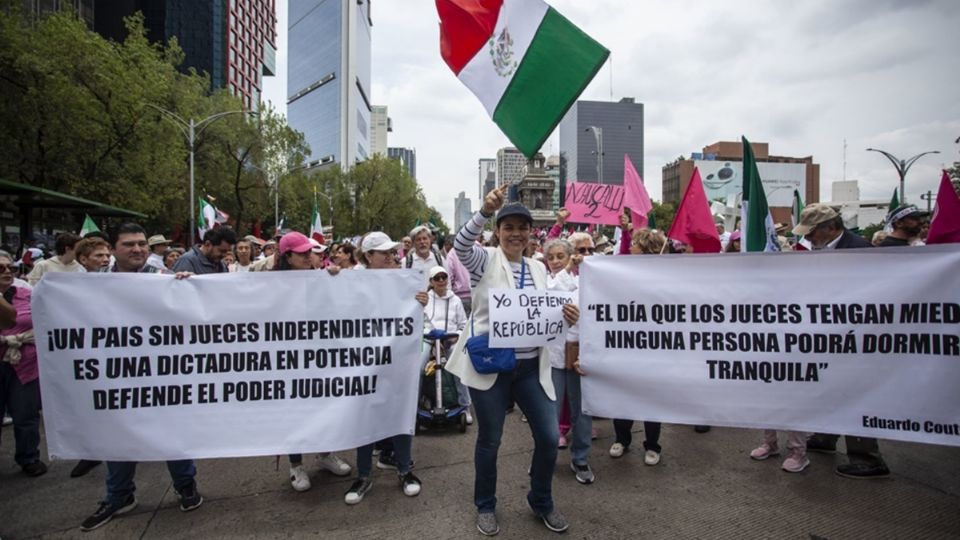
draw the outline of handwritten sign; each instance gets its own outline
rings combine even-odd
[[[490,289],[489,294],[490,318],[490,346],[497,348],[526,347],[536,347],[546,345],[557,340],[563,340],[567,328],[563,318],[562,305],[575,302],[576,293],[560,291],[507,289]]]
[[[565,206],[571,213],[568,221],[574,223],[587,223],[613,225],[619,225],[619,217],[622,212],[624,203],[624,190],[623,185],[601,184],[574,182],[567,185],[565,201]]]

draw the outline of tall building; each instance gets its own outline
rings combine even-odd
[[[557,155],[551,155],[546,159],[545,166],[545,173],[553,182],[552,207],[552,211],[555,213],[561,205],[560,203],[561,199],[560,172],[560,157]]]
[[[473,214],[471,200],[467,198],[465,192],[461,191],[454,201],[454,231],[459,231],[463,225],[470,221]]]
[[[369,138],[372,108],[370,100],[371,78],[371,36],[372,24],[370,0],[290,0],[289,5],[288,44],[288,83],[287,118],[290,126],[303,133],[311,149],[311,157],[323,164],[338,162],[344,170],[368,158],[372,151]]]
[[[530,210],[535,227],[543,227],[552,224],[555,220],[553,197],[555,188],[553,179],[546,171],[546,161],[543,155],[538,152],[528,163],[523,172],[523,179],[517,186],[517,199]]]
[[[599,183],[598,168],[598,145],[602,150],[602,182],[608,184],[622,184],[624,172],[624,155],[628,155],[637,171],[643,172],[644,160],[644,111],[642,103],[636,103],[633,98],[622,98],[619,102],[577,101],[570,109],[559,124],[561,157],[566,159],[565,174],[561,174],[561,183],[572,181]]]
[[[139,11],[143,13],[148,40],[165,43],[175,36],[185,55],[185,59],[180,69],[192,68],[209,74],[213,88],[227,88],[235,95],[239,96],[247,110],[258,109],[263,86],[262,77],[275,75],[276,35],[275,0],[151,0],[113,0],[109,2],[96,2],[94,13],[94,30],[103,36],[120,42],[127,37],[123,19]]]
[[[21,5],[23,13],[38,16],[48,13],[62,11],[69,8],[73,12],[86,23],[89,29],[94,29],[95,25],[95,0],[21,0]]]
[[[398,147],[389,147],[387,152],[388,158],[399,160],[409,173],[411,177],[416,178],[416,150],[414,149]]]
[[[370,135],[371,155],[379,154],[383,156],[387,156],[388,142],[388,133],[392,131],[392,122],[388,115],[388,106],[382,106],[374,105],[371,112]]]
[[[515,184],[521,180],[522,172],[527,164],[527,160],[519,150],[513,147],[506,147],[498,150],[496,161],[497,159],[496,185],[499,186],[505,183],[510,183]]]
[[[478,161],[478,198],[482,201],[487,193],[493,190],[496,185],[497,160],[490,158],[480,158]]]
[[[717,142],[691,154],[691,160],[682,157],[662,167],[662,202],[678,204],[691,178],[694,167],[698,168],[707,198],[712,201],[723,201],[728,208],[735,209],[742,189],[742,170],[743,150],[741,142]],[[751,146],[758,165],[758,169],[774,222],[790,223],[794,189],[799,192],[805,204],[819,201],[819,187],[820,179],[819,164],[814,163],[812,156],[802,157],[791,157],[770,155],[768,142],[752,142]]]

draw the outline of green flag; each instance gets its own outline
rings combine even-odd
[[[652,230],[657,228],[655,215],[652,211],[647,215],[648,223],[648,228]]]
[[[798,190],[795,189],[793,194],[792,217],[792,227],[796,227],[799,222],[801,213],[804,207],[804,205]]]
[[[889,204],[888,212],[892,211],[900,206],[898,195],[898,190],[896,187],[893,192],[893,195]]]
[[[741,210],[741,251],[746,252],[771,251],[780,251],[776,230],[770,212],[752,148],[746,138],[742,137],[744,159],[743,164],[743,192]]]
[[[85,219],[79,234],[82,237],[92,232],[100,232],[100,230],[92,219],[88,214],[85,214]]]

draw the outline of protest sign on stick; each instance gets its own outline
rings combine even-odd
[[[350,449],[400,433],[414,433],[423,307],[413,299],[421,280],[414,271],[343,272],[339,275],[305,271],[197,276],[182,280],[154,274],[56,274],[44,279],[33,295],[33,313],[44,393],[44,414],[49,454],[56,459],[160,460],[285,454]]]
[[[558,339],[562,341],[566,327],[562,310],[563,304],[576,303],[576,294],[571,292],[521,289],[492,289],[488,291],[490,311],[490,346],[495,348],[534,347],[545,345]]]
[[[623,185],[601,184],[573,182],[568,184],[564,204],[570,212],[568,221],[572,223],[579,223],[613,225],[619,225],[619,217],[623,209],[625,193]]]
[[[960,446],[960,289],[960,245],[865,249],[813,253],[686,255],[630,257],[587,257],[581,267],[581,365],[587,374],[583,379],[583,411],[594,416],[691,424],[748,427],[845,434]]]

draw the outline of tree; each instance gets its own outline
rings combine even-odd
[[[677,209],[673,203],[664,203],[653,201],[653,206],[652,213],[656,222],[656,227],[657,229],[665,232],[669,230],[675,216]]]

